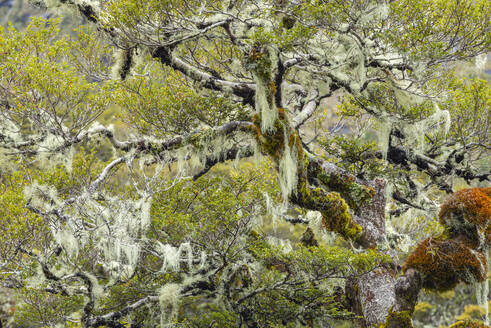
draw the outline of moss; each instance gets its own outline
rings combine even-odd
[[[464,307],[464,312],[455,319],[462,321],[469,320],[473,320],[481,318],[484,318],[486,315],[486,311],[485,306],[483,306],[476,304],[469,304]]]
[[[327,174],[323,172],[317,173],[317,178],[326,186],[331,190],[339,192],[348,203],[349,206],[355,210],[359,210],[361,206],[369,202],[375,194],[375,192],[373,188],[365,186],[354,181],[356,180],[351,175],[337,173]]]
[[[254,115],[252,119],[253,125],[252,129],[257,142],[262,153],[270,157],[278,168],[285,148],[285,136],[284,129],[289,129],[290,125],[289,121],[284,109],[278,107],[278,118],[274,124],[274,128],[268,133],[262,133],[261,128],[261,119],[259,115]],[[295,148],[298,162],[297,164],[298,170],[298,182],[306,180],[306,169],[308,165],[308,158],[304,153],[300,138],[297,132],[292,129],[288,134],[288,144],[291,149]]]
[[[254,128],[254,134],[257,141],[260,149],[262,153],[272,158],[275,164],[278,165],[285,147],[284,146],[285,139],[283,130],[285,126],[281,119],[277,119],[269,133],[262,133],[261,128],[261,120],[260,116],[256,114],[253,118],[252,122],[254,123],[253,130]]]
[[[262,49],[259,47],[253,47],[246,58],[246,65],[263,79],[267,81],[272,81],[271,77],[272,73],[271,71],[272,63],[271,59],[268,53],[267,54],[267,49]]]
[[[421,302],[415,305],[414,312],[412,317],[416,320],[423,321],[427,315],[428,316],[430,313],[430,312],[434,307],[433,305],[427,302]]]
[[[404,273],[407,269],[412,268],[420,272],[423,276],[423,287],[430,290],[441,291],[446,291],[454,288],[459,282],[472,283],[484,281],[487,276],[487,264],[485,255],[481,252],[473,249],[465,241],[452,239],[448,240],[441,240],[428,238],[418,245],[408,258],[403,268]]]
[[[482,238],[477,234],[478,232],[483,236],[484,241],[487,245],[491,245],[491,225],[488,224],[491,219],[491,187],[486,188],[474,188],[464,189],[454,193],[449,196],[441,207],[439,215],[440,222],[447,227],[452,236],[463,234],[475,239]],[[474,229],[477,225],[478,229]]]
[[[413,328],[411,317],[409,311],[395,311],[394,312],[392,308],[390,309],[389,310],[388,315],[385,323],[379,326],[379,328]]]
[[[462,320],[464,321],[459,321],[448,327],[451,328],[490,328],[490,326],[485,324],[482,322],[475,320]]]
[[[326,192],[320,188],[315,188],[310,190],[309,198],[307,201],[309,206],[316,208],[321,212],[323,226],[328,230],[337,232],[346,238],[356,240],[362,232],[361,226],[352,222],[348,205],[339,193],[335,192]]]

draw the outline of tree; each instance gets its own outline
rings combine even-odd
[[[361,326],[412,327],[411,318],[420,288],[447,290],[459,283],[480,283],[486,292],[490,188],[470,189],[453,194],[456,177],[471,186],[489,181],[490,88],[485,80],[458,78],[453,62],[470,60],[490,50],[490,2],[470,0],[322,1],[113,0],[105,1],[64,0],[37,4],[74,10],[91,24],[68,36],[59,35],[56,21],[34,19],[23,33],[11,28],[0,32],[1,145],[5,160],[2,169],[2,272],[4,286],[18,291],[17,326],[82,325],[86,327],[166,326],[201,327],[328,327],[334,319],[352,320]],[[395,249],[399,235],[386,229],[386,217],[404,217],[416,220],[418,215],[435,229],[418,237],[444,232],[419,244],[400,270]],[[272,237],[265,225],[278,225],[278,218],[294,226],[293,246],[283,238]],[[325,129],[325,101],[342,96],[336,115],[338,125]],[[341,238],[334,247],[319,239],[328,230]],[[264,156],[254,165],[246,158]],[[237,169],[220,164],[233,160]],[[378,132],[378,145],[368,135]],[[339,134],[343,125],[353,132]],[[443,204],[444,194],[452,194]]]

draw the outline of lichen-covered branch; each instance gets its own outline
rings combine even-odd
[[[241,98],[244,104],[248,104],[254,107],[254,95],[255,85],[247,82],[234,82],[220,79],[208,73],[204,72],[180,59],[173,54],[173,49],[168,47],[158,47],[152,51],[152,56],[159,59],[164,64],[169,66],[182,73],[189,78],[201,84],[203,87],[211,90],[229,92],[232,94]]]

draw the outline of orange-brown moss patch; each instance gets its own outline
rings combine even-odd
[[[441,207],[439,215],[440,222],[449,228],[452,235],[463,233],[467,233],[478,230],[472,229],[475,224],[484,235],[486,244],[491,244],[491,225],[489,224],[491,220],[491,187],[487,188],[474,188],[464,189],[454,193],[449,196]],[[476,239],[480,236],[474,236]]]
[[[487,264],[485,255],[482,252],[471,249],[470,245],[460,240],[440,240],[428,238],[418,245],[408,258],[403,268],[404,273],[408,268],[412,268],[420,272],[423,276],[423,287],[431,290],[442,291],[453,289],[459,282],[472,283],[485,280],[487,276]]]
[[[491,327],[479,321],[471,320],[466,320],[462,321],[459,321],[451,325],[449,328],[491,328]]]

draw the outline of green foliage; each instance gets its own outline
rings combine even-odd
[[[229,99],[213,93],[201,93],[185,80],[183,75],[167,67],[162,67],[155,63],[143,72],[149,76],[140,75],[129,78],[118,88],[115,97],[115,102],[124,110],[123,119],[133,126],[143,134],[158,137],[165,137],[171,135],[188,133],[198,128],[218,126],[230,121],[246,119],[248,115],[248,111],[244,106],[234,103]]]
[[[487,81],[479,79],[452,79],[448,85],[449,93],[448,100],[444,102],[443,107],[449,110],[453,118],[451,128],[447,138],[451,138],[465,145],[476,143],[489,147],[489,139],[485,134],[489,132],[491,121],[491,113],[489,109],[491,108],[491,87]],[[473,131],[473,133],[468,132]]]
[[[44,224],[44,220],[39,216],[31,212],[24,206],[27,200],[23,193],[24,187],[30,184],[30,180],[25,172],[20,171],[9,175],[2,175],[0,181],[0,242],[2,246],[0,249],[0,261],[13,266],[9,269],[15,270],[17,267],[15,259],[19,258],[18,248],[22,247],[39,251],[43,240],[43,235],[47,232]],[[9,277],[9,273],[1,273],[0,279],[5,279]]]
[[[4,91],[1,98],[9,104],[7,113],[8,118],[24,127],[22,132],[34,138],[39,134],[46,134],[46,130],[63,125],[65,129],[64,135],[55,137],[45,146],[52,147],[63,140],[76,135],[88,126],[105,110],[111,99],[112,82],[102,85],[89,81],[90,76],[83,76],[89,68],[92,75],[104,74],[104,67],[100,62],[100,55],[108,55],[108,48],[101,45],[99,41],[81,28],[78,34],[80,40],[71,40],[67,37],[59,36],[59,20],[45,20],[34,18],[31,23],[23,32],[18,32],[12,26],[8,29],[0,28],[0,85]]]
[[[79,295],[70,297],[63,296],[59,294],[55,294],[41,291],[42,289],[25,288],[20,291],[18,298],[19,306],[15,313],[15,324],[19,327],[29,327],[36,326],[49,327],[61,323],[66,326],[77,327],[76,325],[72,326],[74,322],[78,321],[81,314],[78,312],[83,305],[83,296]],[[43,284],[42,287],[47,287],[47,284]]]
[[[332,138],[323,138],[320,140],[320,144],[325,152],[328,154],[328,158],[332,158],[336,164],[342,167],[354,175],[368,179],[372,179],[375,177],[388,174],[390,171],[390,166],[388,167],[383,160],[376,157],[375,155],[379,148],[374,141],[368,141],[358,138],[350,136],[339,135]]]
[[[484,0],[479,1],[467,0],[463,1],[453,0],[423,0],[413,1],[401,0],[390,2],[391,14],[386,23],[387,28],[381,36],[387,40],[396,48],[402,50],[410,56],[427,59],[436,64],[439,58],[452,54],[461,58],[471,57],[474,50],[471,44],[479,44],[479,48],[484,49],[489,48],[491,41],[491,35],[485,26],[489,21],[491,9],[489,2]],[[447,42],[448,36],[453,40],[461,40],[457,48],[452,48],[452,42]],[[460,24],[463,20],[467,24]]]

